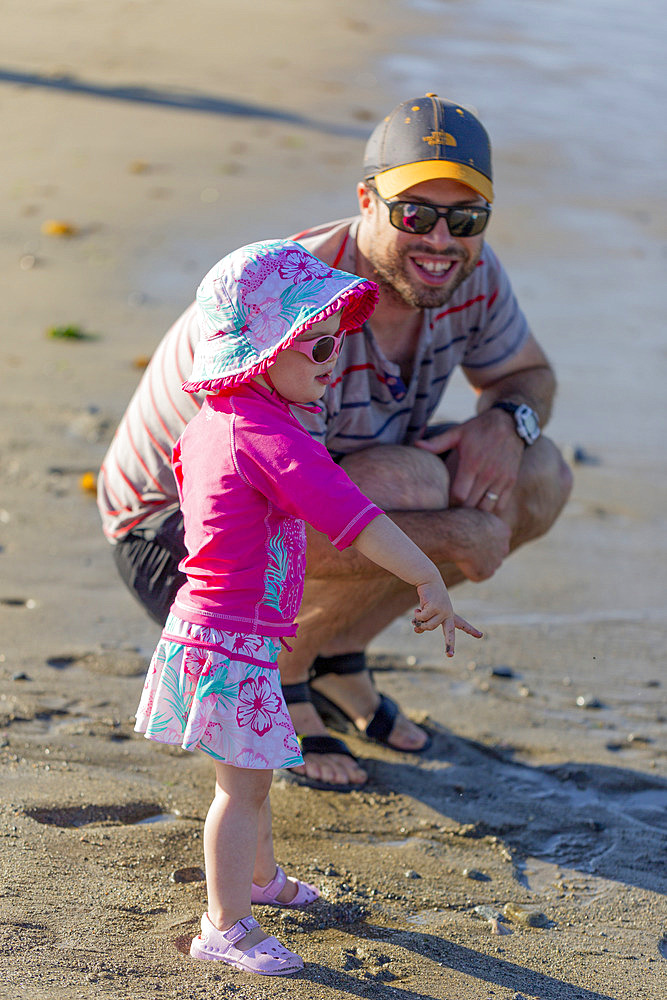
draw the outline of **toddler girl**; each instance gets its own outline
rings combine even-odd
[[[268,794],[274,768],[289,768],[302,763],[300,748],[282,694],[276,661],[282,640],[295,634],[305,569],[305,520],[327,536],[338,549],[354,544],[364,555],[417,588],[420,606],[415,615],[415,631],[443,626],[448,655],[453,655],[456,626],[478,637],[481,633],[454,614],[445,585],[435,565],[353,483],[297,421],[289,406],[308,407],[325,393],[345,331],[358,329],[374,308],[378,293],[374,283],[328,267],[291,241],[271,241],[249,245],[223,258],[203,280],[197,298],[202,338],[196,349],[191,379],[182,386],[187,392],[208,392],[200,412],[190,421],[173,451],[173,463],[184,519],[187,555],[180,565],[188,578],[177,594],[149,668],[134,728],[150,739],[208,753],[216,767],[216,791],[203,828],[208,905],[190,952],[196,958],[220,960],[239,969],[267,975],[289,974],[303,967],[301,958],[264,933],[250,913],[252,902],[299,908],[318,898],[318,888],[285,875],[274,859]]]

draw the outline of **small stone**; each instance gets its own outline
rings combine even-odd
[[[603,703],[596,697],[592,695],[581,695],[577,697],[576,702],[577,706],[589,710],[596,710],[604,707]]]
[[[173,883],[188,883],[205,881],[206,877],[204,871],[198,867],[185,867],[172,872],[168,880]]]
[[[416,880],[421,878],[420,874],[413,869],[405,871],[404,875],[408,879]]]
[[[489,876],[482,872],[478,870],[474,869],[464,868],[462,873],[464,877],[473,880],[486,882],[492,880]]]
[[[519,695],[524,698],[532,697],[532,692],[528,686],[522,685],[519,689]]]
[[[35,266],[36,262],[36,257],[32,254],[24,254],[19,261],[19,265],[22,270],[30,270]]]
[[[16,672],[10,677],[14,681],[31,681],[31,677],[24,672]]]
[[[549,920],[542,912],[513,902],[509,902],[504,905],[503,911],[504,915],[514,922],[527,926],[540,928],[549,926]]]
[[[653,742],[651,738],[637,733],[631,733],[626,737],[626,742],[630,744],[649,744]]]
[[[492,676],[503,678],[511,678],[515,676],[514,670],[508,666],[504,666],[503,665],[492,668],[491,672]]]

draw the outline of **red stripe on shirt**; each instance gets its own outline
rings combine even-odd
[[[478,302],[484,301],[486,296],[484,294],[480,294],[459,306],[453,307],[438,314],[434,317],[434,321],[440,320],[447,315],[463,311]]]

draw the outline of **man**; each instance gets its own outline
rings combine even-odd
[[[447,585],[490,578],[511,550],[549,529],[567,500],[572,476],[554,445],[540,433],[550,414],[555,388],[554,374],[518,306],[504,270],[483,237],[493,198],[490,144],[477,116],[456,104],[428,95],[399,105],[375,129],[365,150],[363,182],[358,185],[359,216],[302,233],[295,238],[326,263],[375,280],[381,288],[377,309],[363,329],[347,335],[320,414],[299,410],[298,416],[370,498],[389,513],[442,569]],[[324,537],[309,533],[307,574],[298,635],[279,661],[283,686],[306,762],[295,779],[316,787],[344,790],[363,784],[367,775],[342,742],[328,735],[321,713],[355,727],[367,737],[403,751],[421,752],[429,736],[375,689],[363,649],[378,632],[411,606],[412,592],[352,550],[339,554]],[[171,447],[199,405],[179,389],[189,372],[199,333],[191,306],[162,340],[123,418],[100,473],[99,506],[121,575],[152,617],[162,624],[181,579],[176,566],[184,553],[178,500],[170,465]],[[476,415],[457,427],[435,428],[427,426],[457,364],[478,394]]]

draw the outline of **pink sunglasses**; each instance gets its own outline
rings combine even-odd
[[[339,331],[337,334],[325,336],[316,340],[304,342],[294,342],[290,345],[289,349],[303,354],[316,364],[324,364],[339,350],[346,331]]]

